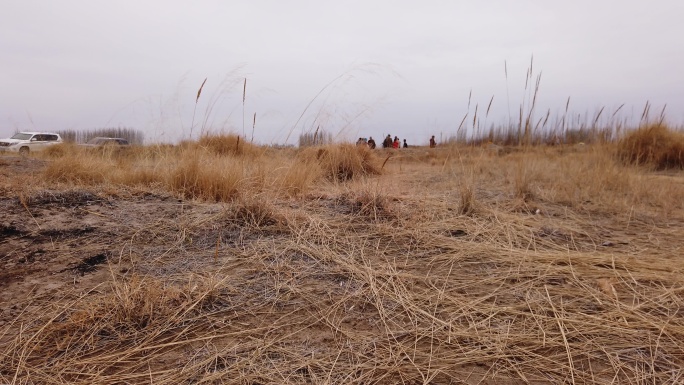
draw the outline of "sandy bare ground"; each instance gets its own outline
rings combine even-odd
[[[498,155],[475,166],[448,166],[449,157],[416,162],[421,152],[412,157],[395,157],[381,176],[340,184],[323,183],[295,198],[254,196],[226,203],[188,201],[157,189],[98,188],[90,186],[20,186],[23,174],[37,179],[49,160],[0,157],[0,177],[8,181],[0,197],[0,383],[265,383],[448,384],[588,383],[675,384],[684,382],[684,214],[681,206],[607,204],[600,198],[565,202],[540,188],[530,187],[530,196],[517,195]],[[644,174],[642,180],[677,190],[684,180],[682,173]],[[469,187],[474,206],[468,211],[462,199]],[[482,177],[466,184],[477,166]]]

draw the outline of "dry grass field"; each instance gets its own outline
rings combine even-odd
[[[374,151],[349,145],[288,149],[257,148],[232,136],[207,137],[179,145],[85,152],[66,145],[32,157],[0,156],[0,384],[654,384],[684,384],[684,176],[680,134],[654,129],[669,138],[663,146],[655,134],[604,144],[529,147],[463,146]]]

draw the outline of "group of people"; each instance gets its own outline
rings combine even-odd
[[[383,140],[382,144],[383,148],[393,148],[397,149],[401,147],[408,148],[408,145],[406,139],[403,140],[403,147],[400,142],[400,140],[396,135],[393,140],[390,134]],[[371,149],[376,149],[376,144],[375,140],[371,137],[367,138],[369,139],[363,138],[359,138],[356,145],[367,145]]]
[[[393,148],[397,149],[401,147],[400,141],[398,137],[396,135],[393,140],[391,136],[391,135],[388,134],[383,141],[383,148]],[[408,148],[408,145],[405,138],[403,141],[403,148]]]
[[[385,138],[382,143],[383,148],[392,148],[397,149],[401,147],[408,148],[408,145],[406,139],[403,139],[403,146],[400,142],[400,140],[396,135],[393,140],[389,133]],[[359,138],[356,144],[360,146],[367,146],[371,149],[376,149],[376,143],[372,137],[367,138]],[[436,147],[436,143],[434,135],[430,139],[430,148]]]

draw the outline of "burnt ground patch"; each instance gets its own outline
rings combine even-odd
[[[49,229],[43,230],[38,233],[38,237],[65,239],[63,238],[77,237],[88,234],[94,232],[97,228],[93,226],[85,226],[81,227],[72,228],[64,229]]]
[[[33,250],[27,253],[26,256],[22,257],[17,260],[17,262],[21,264],[32,263],[36,261],[36,260],[40,260],[46,253],[47,252],[43,249],[39,248],[40,249]]]
[[[57,191],[43,190],[29,197],[26,202],[29,206],[42,205],[49,205],[56,204],[65,207],[73,207],[87,205],[102,201],[102,198],[88,191],[81,190]]]
[[[27,267],[24,265],[19,266],[15,266],[10,268],[5,268],[0,271],[0,287],[7,286],[11,283],[17,281],[23,281],[26,276],[40,271],[42,269],[35,267]]]
[[[24,231],[21,230],[11,223],[10,224],[4,223],[6,224],[0,224],[0,241],[2,241],[4,237],[20,236],[24,234]]]
[[[109,257],[109,253],[103,252],[87,257],[83,258],[81,262],[76,265],[63,270],[64,271],[70,270],[76,273],[84,274],[94,272],[99,266],[107,261]]]

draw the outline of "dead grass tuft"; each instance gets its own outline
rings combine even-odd
[[[307,191],[316,181],[322,177],[323,173],[319,163],[312,158],[302,156],[298,157],[288,165],[281,166],[277,169],[277,175],[280,191],[289,196],[297,196]]]
[[[674,131],[664,124],[653,124],[638,129],[628,134],[623,139],[619,141],[617,154],[620,160],[627,164],[646,165],[655,168],[656,170],[673,169],[684,169],[684,134]]]
[[[459,214],[468,216],[473,214],[475,211],[475,198],[473,188],[471,185],[464,185],[466,184],[460,186],[460,195],[459,210]]]
[[[77,146],[71,143],[61,143],[61,144],[50,146],[44,149],[41,153],[44,156],[50,158],[58,158],[66,156],[68,154],[72,153],[77,150]]]
[[[245,198],[235,203],[231,211],[230,218],[236,224],[241,227],[247,227],[257,229],[284,223],[285,219],[278,212],[273,204],[261,197],[254,197],[250,198]]]
[[[199,199],[211,201],[230,201],[237,197],[244,180],[244,171],[242,166],[238,161],[231,159],[218,159],[212,156],[205,156],[198,152],[191,151],[183,155],[175,168],[171,171],[168,182],[171,190],[188,199]]]
[[[539,177],[538,167],[534,160],[530,157],[523,158],[522,157],[518,159],[517,166],[514,171],[513,178],[514,196],[518,199],[525,201],[527,201],[534,198],[535,194],[534,193],[533,185]]]
[[[367,187],[356,191],[348,191],[340,196],[339,201],[342,205],[346,207],[351,214],[367,220],[376,221],[384,221],[397,219],[399,211],[395,202],[384,194],[376,189]]]
[[[340,182],[348,181],[354,178],[371,175],[377,175],[381,173],[381,161],[374,153],[374,152],[366,147],[362,147],[349,144],[341,144],[315,148],[306,148],[300,154],[300,158],[306,162],[310,162],[315,159],[320,166],[324,176],[330,180]]]
[[[228,135],[205,135],[201,137],[197,143],[197,145],[208,150],[213,153],[223,156],[229,155],[238,156],[248,155],[251,156],[255,156],[260,153],[259,148],[245,141],[244,139],[237,135],[230,134]]]
[[[107,179],[107,174],[115,168],[115,164],[98,157],[83,157],[73,154],[60,157],[49,163],[44,173],[46,178],[51,181],[90,185],[102,183]]]

